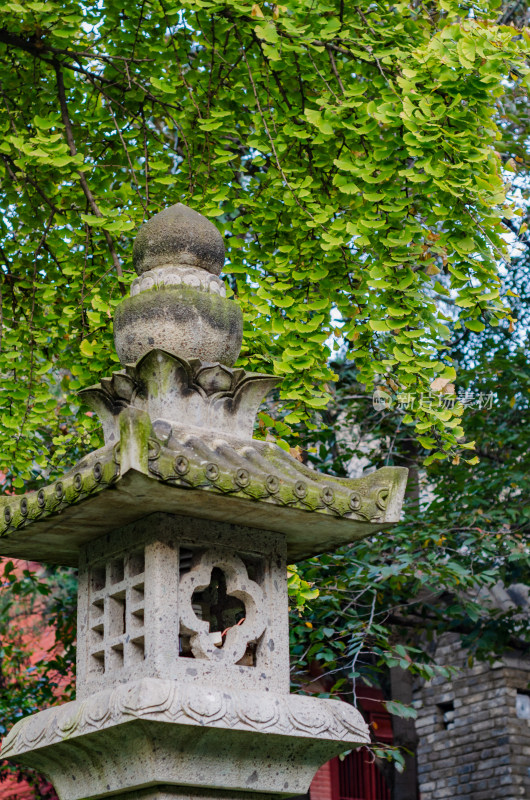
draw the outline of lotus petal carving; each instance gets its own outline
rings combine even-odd
[[[119,438],[118,417],[123,409],[131,406],[147,413],[154,424],[161,419],[182,426],[220,432],[241,439],[251,439],[256,415],[260,404],[265,396],[279,382],[277,377],[227,367],[221,363],[210,364],[194,359],[190,361],[155,348],[141,358],[136,365],[128,365],[108,378],[103,378],[100,384],[81,390],[79,395],[101,420],[106,444],[115,443]]]

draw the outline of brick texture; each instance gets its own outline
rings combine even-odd
[[[440,639],[436,652],[436,659],[440,664],[458,666],[461,670],[450,680],[437,678],[417,686],[414,695],[414,704],[418,712],[417,729],[419,735],[418,770],[421,800],[517,800],[530,797],[530,721],[516,717],[516,691],[526,691],[530,680],[530,662],[525,663],[522,659],[510,658],[490,664],[479,664],[469,667],[466,663],[466,654],[460,647],[457,636],[447,635]]]

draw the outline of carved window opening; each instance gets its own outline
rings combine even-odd
[[[245,563],[238,557],[224,555],[213,550],[200,553],[182,549],[180,555],[180,573],[183,607],[179,636],[179,653],[181,657],[194,658],[204,658],[215,661],[224,660],[242,666],[256,666],[258,646],[265,626],[260,621],[263,614],[261,587],[254,580],[262,570],[256,563]]]
[[[106,580],[106,571],[104,566],[94,566],[91,571],[91,587],[92,591],[99,591],[105,588]]]
[[[455,725],[455,716],[454,701],[448,701],[443,703],[439,703],[437,706],[439,712],[441,724],[444,730],[452,730]]]
[[[222,633],[232,626],[240,624],[245,619],[245,607],[242,601],[227,594],[226,576],[222,570],[216,567],[212,571],[210,584],[204,591],[193,593],[192,604],[201,607],[201,619],[209,621],[211,633]]]
[[[187,548],[181,547],[179,551],[179,576],[181,577],[189,572],[192,566],[194,551]]]
[[[90,598],[89,611],[89,673],[93,675],[112,673],[130,665],[144,661],[145,655],[144,620],[145,586],[144,579],[145,563],[143,550],[118,558],[114,558],[105,563],[96,564],[91,567],[89,575]]]
[[[121,583],[124,579],[124,558],[114,559],[110,562],[110,580],[111,584]]]
[[[516,693],[516,718],[530,720],[530,693],[528,690],[524,690],[518,689]]]
[[[226,640],[226,634],[230,628],[242,624],[245,619],[245,607],[243,602],[237,598],[227,594],[226,576],[220,568],[213,568],[210,583],[203,591],[194,592],[192,599],[192,608],[199,619],[208,623],[211,640],[217,648],[222,648]],[[180,640],[187,639],[186,653],[183,648],[182,655],[193,657],[189,643],[189,637],[182,636]]]

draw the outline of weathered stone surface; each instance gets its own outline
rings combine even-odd
[[[259,787],[265,793],[305,793],[317,767],[327,758],[370,740],[368,729],[357,709],[340,702],[289,694],[289,668],[286,549],[284,535],[156,513],[138,523],[102,536],[82,549],[79,577],[77,701],[22,719],[4,742],[2,755],[21,766],[30,765],[50,778],[62,800],[85,800],[119,793],[125,798],[147,786],[190,787],[239,792]],[[240,602],[242,618],[220,633],[212,629],[212,615],[231,608],[230,598]],[[216,569],[226,575],[226,599],[218,592],[202,597]]]
[[[223,238],[215,226],[203,216],[185,205],[178,203],[161,211],[141,226],[137,233],[133,248],[133,265],[139,275],[148,270],[163,266],[189,266],[201,268],[215,275],[219,275],[223,266],[225,252]]]
[[[233,365],[238,357],[242,340],[242,314],[238,304],[227,299],[225,285],[218,277],[224,261],[224,245],[222,237],[213,224],[196,212],[181,204],[176,204],[154,216],[140,228],[133,249],[133,262],[139,276],[131,285],[131,296],[120,303],[115,312],[114,330],[115,346],[122,365],[133,364],[154,348],[159,348],[184,358]]]
[[[316,736],[339,744],[338,750],[344,750],[344,742],[359,745],[370,741],[368,726],[357,709],[338,700],[329,700],[297,695],[280,696],[265,692],[223,689],[212,685],[145,678],[117,686],[112,690],[102,691],[88,697],[40,712],[17,723],[3,742],[2,756],[11,758],[36,749],[41,749],[69,740],[81,739],[95,731],[111,730],[137,719],[165,724],[165,735],[172,735],[171,725],[175,723],[193,727],[204,725],[226,731],[259,732],[281,736],[308,739]]]
[[[281,532],[286,535],[289,563],[335,548],[383,529],[398,521],[407,478],[407,469],[388,467],[357,480],[329,478],[309,469],[270,443],[254,441],[251,449],[246,441],[236,445],[214,441],[196,448],[194,437],[183,435],[183,449],[168,450],[146,432],[143,441],[140,429],[139,438],[126,443],[123,438],[115,447],[106,447],[83,460],[61,480],[39,491],[0,499],[0,554],[66,565],[77,565],[82,545],[126,524],[158,511],[220,521],[236,521],[251,528]]]
[[[191,267],[179,266],[166,266],[152,269],[143,273],[132,282],[129,295],[134,296],[138,293],[155,289],[183,284],[202,291],[220,295],[226,297],[226,287],[222,279],[204,270]]]
[[[119,415],[124,408],[132,407],[148,414],[156,430],[166,423],[166,445],[172,428],[200,429],[202,437],[214,432],[239,440],[246,439],[252,441],[255,418],[263,398],[279,381],[275,376],[234,369],[219,363],[205,363],[195,359],[190,360],[159,350],[151,349],[135,366],[131,365],[107,378],[102,379],[101,384],[82,390],[79,394],[101,419],[106,444],[116,443],[119,438]]]
[[[22,766],[34,767],[52,781],[61,800],[85,800],[112,796],[126,800],[254,798],[258,800],[305,793],[317,768],[328,758],[369,741],[368,730],[359,713],[345,703],[289,694],[287,561],[302,559],[377,531],[399,519],[408,470],[388,467],[355,481],[320,475],[269,442],[252,440],[254,419],[261,400],[277,379],[230,368],[240,351],[241,310],[225,297],[217,277],[223,261],[223,238],[207,220],[179,204],[154,217],[139,231],[133,258],[140,278],[116,312],[115,343],[125,369],[84,392],[84,398],[101,417],[106,445],[81,460],[63,479],[35,493],[0,499],[0,554],[62,564],[79,564],[77,701],[23,719],[6,738],[1,755]]]
[[[186,360],[155,349],[141,359],[136,367],[129,367],[81,393],[101,418],[107,446],[85,458],[61,480],[35,493],[0,499],[0,554],[67,564],[77,564],[79,547],[109,531],[159,510],[214,520],[236,519],[247,526],[286,533],[290,560],[297,560],[370,534],[398,520],[406,481],[407,469],[388,467],[356,480],[327,477],[305,466],[273,443],[251,439],[253,419],[264,394],[276,383],[275,377]]]
[[[86,701],[42,712],[16,726],[4,744],[7,757],[23,766],[30,765],[51,778],[61,800],[76,800],[138,790],[153,785],[212,788],[223,791],[248,791],[259,787],[262,791],[287,795],[305,793],[317,768],[322,762],[347,749],[369,741],[368,728],[357,711],[350,707],[347,719],[342,702],[292,696],[281,699],[218,691],[177,685],[173,682],[147,680],[121,687],[116,691],[95,696]]]
[[[116,309],[114,323],[114,337],[116,350],[122,364],[134,364],[151,350],[159,348],[187,359],[200,359],[207,362],[220,362],[232,367],[240,352],[242,339],[243,321],[241,309],[236,303],[219,294],[209,293],[183,283],[179,285],[165,285],[160,288],[142,292],[123,300]]]
[[[243,800],[272,800],[279,797],[278,793],[264,793],[256,791],[238,791],[232,790],[228,792],[222,790],[205,787],[196,788],[189,786],[173,786],[162,783],[152,787],[118,793],[112,796],[118,800]],[[291,796],[287,793],[279,795],[284,797]]]
[[[285,536],[234,525],[210,522],[158,513],[125,527],[96,540],[82,549],[79,567],[77,677],[77,697],[83,699],[95,693],[136,679],[149,677],[208,687],[214,686],[288,695],[290,683],[287,616],[288,610]],[[227,626],[226,636],[210,631],[210,622],[202,615],[197,616],[197,599],[209,583],[214,568],[225,573],[227,598],[238,600],[245,612],[243,624]]]
[[[250,579],[246,565],[239,555],[215,547],[196,554],[189,572],[179,579],[179,603],[180,631],[190,637],[190,649],[194,658],[209,660],[223,668],[242,662],[249,645],[256,645],[266,631],[270,636],[264,648],[275,651],[276,645],[272,632],[282,627],[282,620],[287,612],[282,603],[284,593],[278,597],[279,603],[268,603],[272,591],[265,595],[259,584]],[[219,648],[219,638],[210,632],[210,623],[198,617],[193,602],[194,593],[202,591],[209,586],[213,568],[222,570],[226,578],[226,590],[228,595],[241,600],[245,609],[245,617],[241,625],[233,625],[226,633],[223,646]],[[278,590],[285,580],[287,565],[282,558],[276,563],[281,565],[275,580]],[[261,655],[255,654],[255,666],[261,669],[259,663]],[[267,558],[267,567],[271,566],[271,559]]]

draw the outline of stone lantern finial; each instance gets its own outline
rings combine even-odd
[[[135,363],[154,347],[188,359],[197,358],[207,362],[218,362],[231,367],[238,357],[241,348],[243,323],[241,310],[236,303],[226,298],[225,284],[219,277],[224,261],[224,243],[221,234],[211,222],[191,208],[179,203],[160,212],[140,227],[133,248],[133,265],[139,277],[131,285],[131,296],[117,307],[114,324],[116,349],[122,365]]]
[[[140,227],[133,246],[133,266],[139,276],[155,268],[193,267],[202,269],[217,276],[221,273],[224,262],[225,250],[222,236],[214,224],[197,212],[181,203],[177,203],[159,212]]]

